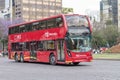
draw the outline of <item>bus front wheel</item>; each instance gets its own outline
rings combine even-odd
[[[51,65],[55,65],[56,63],[56,59],[54,55],[55,54],[51,54],[49,60],[49,61]]]

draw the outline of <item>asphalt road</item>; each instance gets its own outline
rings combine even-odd
[[[48,64],[38,63],[19,63],[12,61],[14,60],[9,60],[6,58],[0,57],[0,80],[120,80],[120,61],[104,60],[93,60],[93,62],[88,63],[81,63],[77,66],[67,65],[59,65],[53,66]]]

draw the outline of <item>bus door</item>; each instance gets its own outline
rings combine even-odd
[[[58,40],[57,43],[57,60],[60,61],[65,61],[64,46],[64,40]]]
[[[30,59],[32,60],[36,60],[37,58],[36,48],[37,46],[36,47],[37,43],[35,42],[31,42],[30,45]]]

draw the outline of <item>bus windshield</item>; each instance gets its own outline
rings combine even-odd
[[[85,16],[73,15],[68,15],[66,16],[67,26],[70,27],[88,27],[88,22],[86,17]]]
[[[90,43],[90,37],[86,36],[87,37],[78,36],[76,37],[66,37],[66,43],[68,50],[72,50],[74,52],[86,52],[91,50],[91,43],[90,45],[91,41]]]

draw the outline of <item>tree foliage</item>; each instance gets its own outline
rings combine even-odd
[[[23,19],[17,19],[11,22],[10,20],[7,20],[0,18],[0,44],[4,43],[3,42],[7,45],[7,40],[8,32],[8,28],[10,25],[17,24],[25,21],[21,20]],[[0,48],[1,50],[1,46]]]
[[[73,13],[73,8],[63,8],[62,11],[63,14]]]
[[[93,30],[93,34],[92,32],[93,37],[92,42],[93,48],[105,47],[108,46],[109,43],[109,46],[112,46],[116,44],[117,43],[117,39],[119,35],[118,36],[118,31],[117,26],[113,24],[107,25],[105,23],[101,22],[95,22],[94,25]]]

